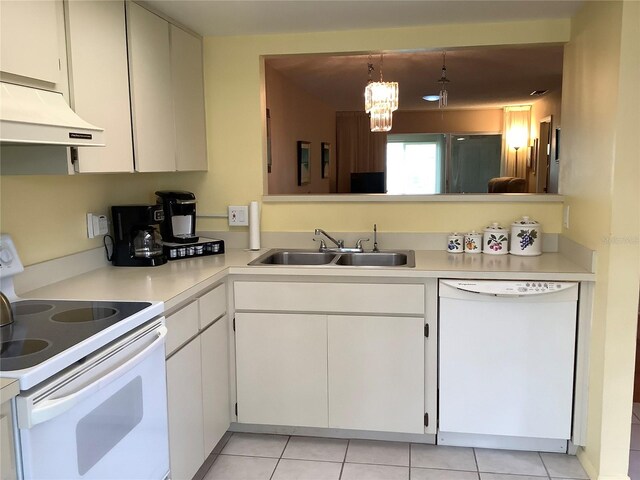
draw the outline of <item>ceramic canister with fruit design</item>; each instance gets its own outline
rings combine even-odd
[[[464,237],[464,253],[482,253],[482,234],[474,231],[467,233]]]
[[[494,255],[503,255],[508,253],[509,242],[508,241],[508,233],[506,229],[501,226],[496,222],[493,222],[492,224],[484,229],[483,242],[483,253]]]
[[[512,223],[511,230],[510,253],[515,255],[530,256],[540,255],[542,252],[542,229],[540,224],[527,216],[523,216],[522,218]]]

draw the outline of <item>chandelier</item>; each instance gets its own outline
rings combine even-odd
[[[437,83],[440,83],[439,102],[439,108],[443,108],[447,106],[448,102],[448,92],[445,86],[450,82],[446,75],[446,52],[443,51],[443,64],[440,78]]]
[[[398,109],[398,82],[383,82],[383,58],[381,53],[380,66],[380,81],[376,82],[372,81],[372,75],[374,68],[369,55],[368,72],[368,82],[364,92],[365,100],[365,110],[370,116],[370,128],[372,132],[381,132],[391,130],[392,120],[392,112]]]

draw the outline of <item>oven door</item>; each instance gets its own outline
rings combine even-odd
[[[162,320],[145,326],[87,359],[51,382],[23,393],[17,399],[18,421],[24,479],[146,479],[161,480],[168,476],[169,468],[168,435],[164,346],[166,331]]]

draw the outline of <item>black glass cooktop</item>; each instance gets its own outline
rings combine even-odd
[[[70,348],[95,334],[152,305],[147,302],[111,302],[95,301],[23,300],[11,304],[15,319],[12,324],[0,327],[0,371],[12,371],[32,367]]]

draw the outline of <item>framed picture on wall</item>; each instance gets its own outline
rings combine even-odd
[[[311,143],[306,141],[297,141],[297,153],[298,175],[298,185],[301,186],[310,183],[310,149]]]
[[[321,142],[321,178],[328,178],[330,174],[330,150],[331,144],[326,142]]]

